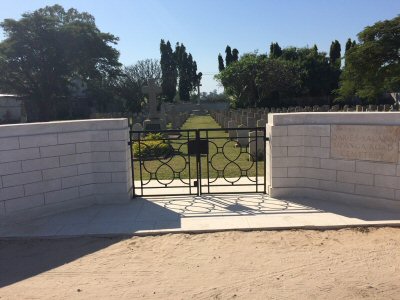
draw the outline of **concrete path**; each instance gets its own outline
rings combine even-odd
[[[137,198],[126,204],[102,205],[75,210],[22,223],[10,225],[0,228],[0,237],[62,237],[92,235],[129,235],[136,234],[141,235],[174,232],[206,232],[226,230],[292,229],[309,228],[337,228],[353,226],[372,226],[381,225],[400,226],[400,214],[387,211],[353,207],[336,203],[326,203],[322,200],[318,201],[305,200],[287,201],[273,199],[261,194],[229,195],[175,196],[154,197],[146,199],[142,198]]]

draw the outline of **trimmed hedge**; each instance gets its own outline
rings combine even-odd
[[[133,143],[133,153],[135,157],[142,159],[154,159],[162,157],[166,157],[174,151],[170,144],[165,142],[161,133],[149,133],[144,139],[140,141],[140,153],[139,150],[139,142]]]

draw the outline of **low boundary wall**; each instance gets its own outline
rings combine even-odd
[[[132,192],[130,155],[128,143],[129,139],[128,119],[102,119],[100,120],[86,120],[20,124],[0,126],[0,220],[5,222],[18,220],[20,218],[29,218],[84,206],[100,203],[129,201]]]
[[[270,114],[267,126],[267,134],[270,138],[270,143],[267,147],[267,161],[270,165],[267,176],[267,183],[270,195],[277,198],[303,197],[314,198],[324,201],[338,201],[371,207],[388,208],[400,210],[400,113],[330,113],[308,113]]]

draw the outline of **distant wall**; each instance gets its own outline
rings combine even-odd
[[[277,198],[300,197],[316,198],[322,201],[339,201],[371,207],[383,207],[400,210],[400,113],[396,112],[378,113],[331,113],[308,113],[270,114],[266,132],[270,138],[270,142],[267,148],[267,159],[269,163],[267,178],[270,195]]]
[[[131,178],[130,155],[128,143],[129,137],[127,119],[104,119],[100,120],[88,120],[4,125],[0,125],[0,220],[7,221],[14,221],[20,218],[29,218],[74,208],[100,203],[128,201],[131,195]]]

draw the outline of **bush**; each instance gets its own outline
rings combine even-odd
[[[133,143],[133,151],[134,157],[142,159],[154,159],[162,157],[166,157],[172,153],[173,149],[170,144],[163,141],[163,135],[160,133],[148,133],[144,139],[144,140],[140,141],[140,152],[139,149],[139,142]]]

